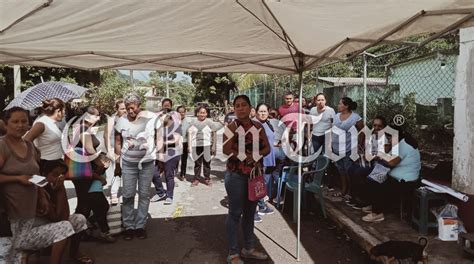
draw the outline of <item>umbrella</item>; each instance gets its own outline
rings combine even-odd
[[[34,109],[42,105],[42,101],[48,99],[54,98],[58,98],[66,102],[72,99],[81,97],[87,90],[87,89],[78,85],[69,83],[59,82],[44,82],[31,87],[24,91],[17,97],[10,102],[5,109],[6,110],[16,106],[21,107],[25,109],[30,110]]]

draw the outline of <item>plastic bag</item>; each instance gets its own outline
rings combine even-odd
[[[443,206],[438,208],[434,208],[430,211],[435,215],[436,218],[458,218],[457,214],[458,210],[457,206],[452,204],[447,204]]]
[[[458,238],[458,234],[462,232],[467,232],[461,220],[459,219],[457,214],[458,210],[457,206],[451,204],[447,204],[441,207],[432,209],[431,211],[435,216],[437,220],[438,224],[438,238],[444,241],[456,241]]]

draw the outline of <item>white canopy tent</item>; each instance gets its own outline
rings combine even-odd
[[[0,63],[56,67],[71,67],[81,69],[103,69],[110,68],[140,70],[277,73],[295,73],[314,68],[325,62],[343,58],[349,53],[359,51],[383,41],[397,42],[407,36],[427,32],[438,32],[442,34],[461,26],[473,25],[474,2],[470,0],[418,0],[414,1],[376,0],[353,1],[347,0],[283,0],[279,1],[233,0],[132,0],[122,1],[100,0],[31,0],[25,1],[5,0],[0,2]],[[304,63],[300,66],[294,58],[302,55]]]
[[[389,0],[284,0],[278,1],[266,0],[132,0],[122,1],[100,0],[31,0],[25,1],[5,0],[0,2],[0,64],[13,64],[49,67],[66,67],[90,70],[101,69],[121,69],[175,71],[276,73],[287,74],[300,74],[300,101],[302,89],[302,72],[315,68],[324,63],[346,58],[347,54],[354,56],[372,46],[383,42],[402,43],[405,37],[429,32],[436,33],[427,42],[459,28],[474,25],[474,0],[419,0],[411,1]],[[299,256],[300,226],[298,212],[298,227],[297,260]],[[298,179],[301,185],[301,166]]]

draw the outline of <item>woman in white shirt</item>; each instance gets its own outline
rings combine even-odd
[[[124,240],[132,240],[134,236],[140,239],[145,239],[147,235],[145,228],[148,217],[147,218],[150,199],[150,188],[156,156],[155,151],[155,126],[156,114],[141,109],[141,99],[137,95],[131,94],[124,98],[127,114],[118,119],[115,128],[115,153],[120,156],[120,161],[122,180],[122,196],[123,200],[122,211],[123,224],[125,231],[123,232]],[[138,187],[138,208],[134,211],[135,200],[135,196],[137,192]]]
[[[62,131],[58,128],[57,123],[61,121],[65,114],[65,103],[59,98],[48,99],[43,101],[42,110],[43,115],[35,120],[32,127],[24,137],[25,140],[32,142],[41,153],[40,166],[40,171],[46,175],[49,172],[43,172],[42,168],[46,160],[47,161],[59,161],[63,159],[64,153],[61,144]]]
[[[324,93],[318,93],[314,98],[316,102],[316,106],[311,108],[310,115],[315,116],[315,119],[312,125],[312,145],[315,153],[316,152],[321,149],[321,155],[324,151],[325,147],[325,132],[331,128],[335,115],[336,115],[334,109],[326,105],[326,99]]]
[[[216,143],[216,136],[215,132],[217,129],[217,124],[207,117],[209,117],[209,109],[204,106],[198,106],[195,110],[196,119],[193,119],[190,123],[188,130],[188,147],[194,161],[194,178],[191,186],[197,186],[201,181],[201,168],[204,176],[204,184],[209,186],[212,184],[210,179],[211,167],[211,156],[215,155]]]

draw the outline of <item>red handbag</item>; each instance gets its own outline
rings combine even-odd
[[[257,166],[252,169],[248,181],[248,199],[251,201],[257,201],[263,198],[267,195],[267,189],[266,191],[265,183],[261,168]]]

